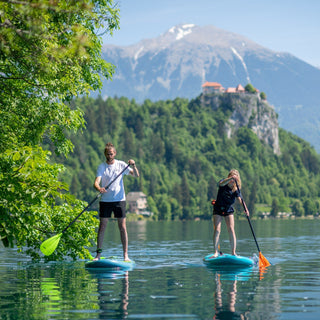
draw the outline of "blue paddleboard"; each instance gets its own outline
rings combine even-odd
[[[203,260],[206,265],[209,266],[224,266],[229,268],[232,267],[249,267],[254,265],[255,263],[253,259],[247,257],[241,256],[235,256],[228,254],[223,254],[213,258],[213,254],[208,254],[210,255],[205,256]]]
[[[125,261],[115,257],[111,257],[109,258],[102,258],[99,260],[93,261],[89,261],[85,263],[85,267],[88,268],[104,270],[108,269],[119,270],[131,270],[135,267],[135,262],[133,261]]]

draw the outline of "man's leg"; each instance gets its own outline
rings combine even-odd
[[[97,254],[94,260],[99,260],[101,256],[102,247],[103,243],[104,235],[108,220],[108,218],[100,218],[99,229],[98,228],[97,243]]]
[[[118,218],[118,225],[120,233],[122,245],[123,247],[123,256],[125,261],[126,261],[130,260],[128,256],[128,239],[126,225],[126,218]]]

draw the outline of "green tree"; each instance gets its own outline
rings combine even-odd
[[[216,199],[218,188],[218,183],[212,175],[211,175],[209,179],[208,185],[207,200],[210,201],[214,199]]]
[[[243,127],[238,130],[237,135],[237,143],[238,145],[243,147],[246,151],[250,152],[251,156],[253,157],[257,157],[260,147],[261,143],[258,138],[254,133],[253,131],[248,128],[244,127]]]
[[[251,216],[255,214],[255,205],[257,198],[258,185],[260,184],[258,182],[255,178],[254,180],[251,191],[250,196],[247,202],[247,206]]]
[[[156,206],[155,202],[152,197],[148,196],[150,197],[147,197],[148,209],[147,207],[148,211],[149,211],[153,213],[153,217],[156,221],[157,220],[159,211],[158,210],[157,206]]]
[[[164,220],[171,220],[171,206],[166,195],[161,195],[157,198],[159,198],[158,207],[159,205],[159,219]]]
[[[304,208],[302,202],[298,199],[296,199],[293,204],[292,207],[292,212],[294,215],[299,217],[304,216],[304,211],[305,213]]]
[[[245,86],[245,90],[250,93],[256,93],[256,89],[254,88],[252,84],[248,83],[250,84],[248,84]]]
[[[273,217],[277,217],[279,210],[278,200],[277,199],[273,199],[271,207],[271,210],[270,215]]]
[[[266,100],[267,98],[266,94],[263,92],[260,93],[260,97],[262,100]]]
[[[59,232],[74,214],[84,205],[68,194],[68,186],[59,181],[59,176],[63,170],[62,166],[50,162],[50,153],[43,150],[40,146],[43,142],[54,147],[57,154],[67,154],[74,148],[66,133],[77,131],[85,125],[82,111],[74,107],[70,102],[75,96],[87,94],[92,90],[98,89],[103,85],[99,75],[110,78],[113,72],[113,66],[102,59],[100,54],[102,42],[100,31],[111,34],[118,26],[118,9],[114,8],[111,0],[48,1],[44,0],[33,1],[29,0],[23,1],[6,0],[0,2],[0,170],[0,235],[4,245],[27,249],[34,258],[39,257],[39,244],[52,233]],[[62,241],[52,259],[61,258],[66,253],[74,257],[88,255],[84,247],[89,245],[89,240],[96,222],[87,213],[70,230],[74,230],[72,242],[67,236]]]
[[[305,215],[316,215],[317,211],[316,204],[310,199],[306,199],[303,204],[303,205],[305,211]]]

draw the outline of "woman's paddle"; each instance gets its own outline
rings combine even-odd
[[[247,219],[249,223],[257,248],[259,252],[259,267],[265,267],[270,266],[270,264],[268,260],[263,256],[261,252],[255,235],[250,219],[249,215],[246,214]],[[245,211],[246,212],[247,212],[247,208],[245,203],[243,199],[237,182],[235,178],[234,180],[235,181],[239,194],[240,192],[240,196],[243,207]]]
[[[69,224],[62,232],[46,240],[41,244],[40,249],[43,254],[48,256],[52,254],[55,250],[59,243],[60,239],[62,236],[71,225],[89,208],[101,195],[101,193],[99,193],[70,223]],[[106,191],[114,181],[131,165],[129,164],[105,187]]]

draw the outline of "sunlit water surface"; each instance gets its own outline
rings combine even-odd
[[[253,221],[253,225],[261,252],[273,264],[264,271],[256,267],[236,271],[212,270],[203,265],[202,258],[212,251],[212,226],[210,221],[186,222],[128,222],[129,244],[129,255],[136,263],[135,269],[127,272],[93,272],[86,269],[83,261],[70,261],[50,263],[32,263],[28,257],[18,255],[14,249],[0,248],[0,308],[0,319],[188,319],[319,319],[320,309],[320,220],[275,220],[271,221]],[[236,221],[236,230],[238,241],[238,254],[251,257],[258,252],[247,221]],[[108,226],[105,238],[103,255],[107,256],[121,255],[121,248],[119,234],[116,223],[112,221]],[[230,253],[227,233],[224,226],[222,231],[221,250]]]

